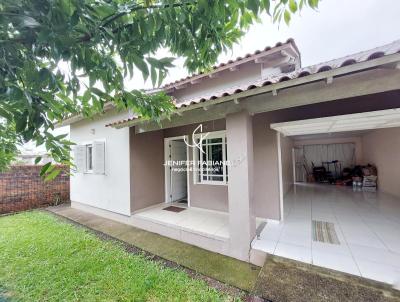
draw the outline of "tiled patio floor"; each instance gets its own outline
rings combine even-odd
[[[267,224],[261,235],[261,240],[253,240],[252,248],[272,254],[340,271],[391,284],[398,284],[400,280],[400,200],[380,192],[375,193],[358,191],[354,192],[352,188],[313,184],[297,184],[284,200],[284,221],[278,224]],[[336,232],[340,241],[340,245],[312,241],[312,220],[326,221],[334,223]]]
[[[192,207],[187,208],[183,211],[178,213],[164,210],[169,204],[163,203],[140,211],[132,215],[132,217],[146,219],[153,222],[177,228],[220,240],[224,240],[229,239],[229,213]],[[256,224],[257,226],[263,221],[257,217]],[[173,203],[174,206],[182,207],[182,205]]]
[[[146,219],[158,223],[181,229],[202,235],[218,239],[229,239],[229,218],[228,213],[221,212],[190,207],[179,213],[163,210],[171,204],[162,203],[150,208],[135,213],[132,217]],[[172,204],[176,206],[182,207],[180,204]]]

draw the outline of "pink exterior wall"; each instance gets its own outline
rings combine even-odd
[[[163,132],[162,130],[140,134],[136,134],[133,126],[130,130],[130,172],[131,212],[139,210],[164,201],[164,139]]]
[[[228,115],[226,119],[227,133],[227,139],[229,146],[227,150],[228,158],[233,164],[229,168],[229,181],[228,185],[229,207],[229,223],[230,245],[231,255],[237,259],[248,260],[249,254],[249,247],[255,235],[256,224],[253,199],[254,195],[254,188],[253,181],[254,177],[253,170],[254,166],[253,151],[253,127],[251,118],[247,112],[243,111],[235,114]]]
[[[254,196],[255,212],[258,217],[261,217],[275,219],[279,219],[280,215],[279,194],[278,161],[276,132],[269,128],[268,115],[264,114],[260,114],[253,117],[253,140],[254,144],[253,148],[255,165],[254,166]]]
[[[190,171],[189,176],[190,202],[191,206],[227,212],[228,210],[228,190],[226,185],[193,184],[193,173]],[[198,124],[192,124],[184,126],[166,129],[164,131],[164,137],[172,137],[185,135],[189,135],[189,140],[191,140],[191,135]],[[210,132],[224,130],[226,129],[225,120],[221,119],[222,120],[217,120],[203,123],[203,132]],[[193,149],[189,147],[189,160],[193,160]]]
[[[134,128],[131,128],[130,138],[131,176],[131,206],[132,212],[156,204],[161,203],[165,201],[164,165],[164,138],[186,135],[190,136],[198,124],[193,124],[184,126],[166,129],[157,131],[135,134]],[[228,190],[226,185],[217,185],[193,184],[193,175],[190,171],[189,180],[190,200],[191,206],[228,212]],[[216,120],[203,123],[203,132],[208,132],[225,130],[225,120]],[[193,150],[189,147],[189,160],[193,159]]]
[[[269,128],[271,123],[281,122],[369,111],[396,107],[396,99],[399,95],[398,91],[384,94],[336,101],[258,114],[254,115],[252,119],[254,165],[254,193],[253,198],[255,214],[258,217],[280,219],[278,159],[277,135],[275,131]],[[152,170],[153,175],[157,174],[156,183],[159,191],[153,192],[141,192],[143,202],[138,203],[139,207],[149,204],[144,202],[147,193],[154,197],[150,203],[157,200],[164,201],[164,172],[162,164],[164,160],[163,140],[164,138],[191,134],[198,124],[193,124],[184,126],[166,129],[154,132],[132,135],[137,136],[143,136],[143,150],[137,153],[147,161],[156,159],[161,163]],[[228,187],[223,185],[215,185],[193,184],[193,176],[190,172],[189,182],[191,206],[228,212],[229,208],[228,201]],[[291,142],[284,139],[282,155],[284,159],[283,173],[286,193],[289,189],[292,175],[291,164]],[[226,129],[225,119],[203,123],[203,132],[217,131]],[[140,185],[146,179],[147,185],[152,178],[141,178],[139,173],[136,178]],[[362,145],[357,155],[362,159]],[[133,161],[133,165],[140,158],[136,156]],[[193,153],[190,149],[189,158],[193,158]],[[136,149],[134,142],[130,149]],[[143,151],[151,149],[153,153]],[[134,190],[135,186],[133,182],[131,190]],[[146,135],[152,139],[145,140]]]
[[[293,160],[292,156],[293,144],[293,140],[289,137],[284,137],[282,134],[280,139],[281,147],[281,154],[282,176],[282,180],[283,196],[285,196],[292,188],[294,182],[293,173]]]
[[[400,128],[389,128],[387,129],[379,129],[366,134],[362,136],[364,163],[368,163],[376,165],[378,170],[378,188],[379,190],[393,195],[400,198]]]

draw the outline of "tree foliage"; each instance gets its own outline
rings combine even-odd
[[[7,169],[10,162],[13,161],[18,153],[18,149],[17,146],[19,142],[18,137],[15,130],[15,126],[11,123],[7,123],[5,120],[0,120],[0,171],[3,171]]]
[[[154,86],[160,86],[176,56],[185,58],[185,66],[189,72],[205,70],[215,63],[220,53],[229,49],[240,40],[248,27],[264,12],[272,15],[272,19],[277,22],[283,18],[288,24],[291,15],[306,5],[316,9],[319,0],[225,0],[67,0],[1,0],[0,8],[0,115],[6,122],[3,128],[13,132],[18,141],[35,141],[38,146],[44,144],[51,155],[58,162],[70,165],[70,143],[62,136],[55,136],[51,134],[55,124],[68,116],[81,113],[87,117],[102,112],[106,102],[111,102],[119,108],[130,109],[138,115],[157,120],[161,115],[172,111],[173,107],[167,96],[162,93],[147,95],[142,90],[131,90],[124,85],[124,79],[131,77],[136,73],[141,74],[145,80],[149,78]],[[168,48],[173,57],[158,58],[155,54],[161,48]],[[4,162],[9,161],[10,157],[3,157]]]

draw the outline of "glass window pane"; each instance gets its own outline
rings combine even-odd
[[[212,145],[208,146],[208,160],[211,161],[210,166],[211,169],[210,174],[219,175],[223,175],[224,172],[222,152],[222,144],[218,144],[220,145]]]
[[[88,145],[86,146],[87,148],[87,170],[90,171],[93,169],[93,166],[92,145]]]
[[[207,139],[207,143],[209,144],[222,143],[222,138],[213,138],[211,139]]]

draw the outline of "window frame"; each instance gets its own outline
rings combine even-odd
[[[227,165],[223,165],[222,180],[203,180],[203,169],[198,165],[199,159],[199,155],[204,157],[204,153],[200,152],[200,151],[197,147],[193,147],[193,184],[216,185],[220,185],[227,186],[229,177],[228,172]],[[223,131],[218,131],[210,132],[206,137],[204,133],[202,134],[195,134],[193,137],[195,141],[203,136],[204,137],[203,141],[210,139],[218,139],[218,138],[222,139],[222,143],[203,144],[202,142],[201,147],[206,144],[206,146],[222,144],[222,161],[225,162],[227,161],[227,145],[226,130],[221,130]],[[206,175],[210,176],[209,174]]]

